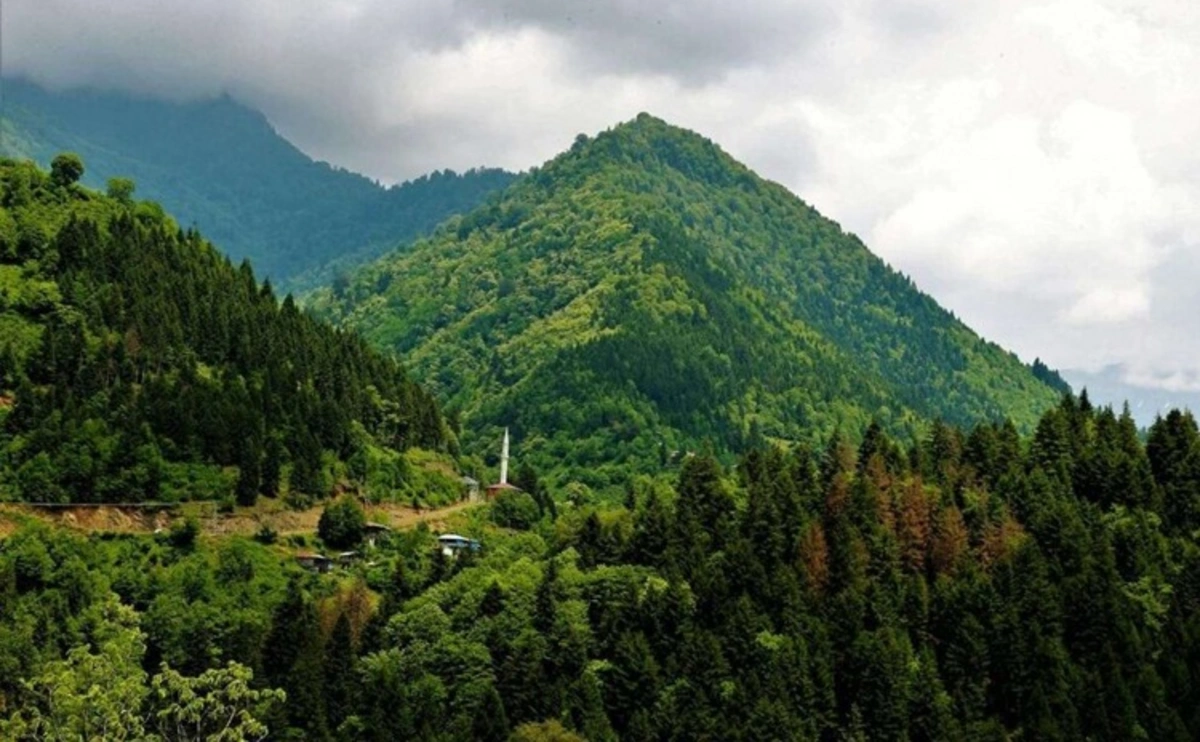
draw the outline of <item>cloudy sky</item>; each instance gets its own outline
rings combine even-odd
[[[692,0],[204,0],[6,0],[3,9],[3,71],[53,86],[94,85],[181,98],[227,93],[266,112],[281,132],[314,156],[391,182],[437,168],[497,165],[520,170],[564,150],[578,132],[593,133],[645,110],[705,134],[767,177],[779,181],[846,227],[989,339],[1058,367],[1095,369],[1117,363],[1131,382],[1178,390],[1200,391],[1200,149],[1200,2],[1192,0]]]

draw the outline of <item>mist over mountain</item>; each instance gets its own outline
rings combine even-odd
[[[515,177],[502,170],[439,171],[390,188],[323,162],[316,162],[279,135],[263,115],[227,97],[184,103],[86,90],[52,92],[20,80],[3,80],[3,108],[0,112],[0,155],[32,158],[44,166],[60,151],[77,151],[88,165],[83,182],[101,189],[110,177],[130,177],[136,182],[139,197],[158,201],[184,224],[197,226],[235,260],[250,258],[257,272],[280,282],[309,284],[328,279],[342,268],[369,259],[425,233],[451,214],[471,209]]]

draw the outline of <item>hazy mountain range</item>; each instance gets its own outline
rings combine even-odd
[[[5,79],[0,120],[0,155],[33,158],[45,167],[56,153],[67,150],[81,154],[87,166],[83,183],[102,189],[110,176],[130,177],[137,183],[139,197],[158,201],[184,225],[195,225],[234,259],[250,258],[258,273],[279,282],[310,284],[332,276],[342,266],[368,259],[426,233],[451,214],[469,210],[515,177],[502,170],[441,171],[389,188],[356,174],[311,159],[278,134],[264,116],[227,97],[193,103],[178,103],[91,91],[51,92],[22,81]]]

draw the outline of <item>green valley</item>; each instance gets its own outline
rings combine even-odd
[[[1200,184],[1190,146],[1200,99],[1187,83],[1200,69],[1200,15],[1188,3],[1062,2],[378,2],[0,1],[0,742],[1195,742],[1200,739],[1200,310]]]

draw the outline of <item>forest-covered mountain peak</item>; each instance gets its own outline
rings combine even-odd
[[[719,146],[700,133],[682,126],[674,124],[665,119],[647,112],[641,112],[633,118],[619,123],[599,133],[590,139],[601,140],[614,137],[632,147],[651,147],[660,142],[695,142],[709,145],[720,151]],[[733,159],[728,158],[732,164],[737,164]]]
[[[318,313],[359,329],[378,344],[405,352],[415,374],[461,416],[467,449],[488,454],[501,427],[510,427],[522,453],[540,466],[600,487],[712,442],[718,450],[736,451],[766,440],[814,442],[836,429],[863,430],[873,420],[904,436],[939,418],[958,424],[1009,417],[1026,431],[1059,394],[1016,356],[981,338],[845,231],[783,187],[759,177],[707,138],[646,114],[591,137],[579,136],[568,150],[461,218],[452,219],[432,237],[366,267],[339,290],[317,292],[309,302]]]
[[[706,180],[718,185],[735,182],[738,178],[756,180],[754,174],[711,140],[696,132],[676,125],[643,111],[632,119],[618,124],[592,137],[582,134],[578,135],[571,149],[545,165],[552,170],[581,166],[595,167],[604,162],[614,165],[653,169],[668,168],[678,171],[686,177]]]

